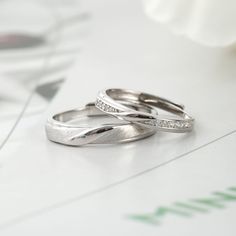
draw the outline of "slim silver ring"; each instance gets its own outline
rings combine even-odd
[[[94,103],[88,103],[85,107],[60,113],[53,116],[47,120],[45,127],[47,136],[49,140],[62,144],[72,146],[79,146],[89,144],[108,144],[128,142],[145,138],[152,135],[157,131],[151,127],[144,127],[140,125],[127,122],[122,122],[115,119],[116,122],[109,124],[100,124],[92,127],[87,124],[85,125],[79,125],[71,124],[71,121],[86,117],[92,117],[90,118],[101,117],[105,117],[113,119],[105,113],[96,108]],[[148,113],[152,114],[156,111],[150,107],[141,105],[128,104],[127,101],[125,104],[130,106],[138,111],[144,111]]]
[[[188,132],[192,130],[194,123],[194,119],[184,111],[184,106],[173,102],[164,98],[146,93],[138,92],[130,90],[120,89],[108,89],[99,92],[95,104],[97,108],[106,113],[114,116],[119,119],[124,120],[145,126],[150,126],[154,127],[159,130],[170,132]],[[137,111],[121,103],[121,101],[125,101],[130,102],[134,104],[141,104],[163,110],[167,112],[173,115],[169,115],[152,114],[141,111]]]

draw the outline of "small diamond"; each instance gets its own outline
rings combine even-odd
[[[157,125],[157,126],[161,127],[161,121],[159,120],[158,119],[156,123]]]
[[[164,127],[164,121],[162,120],[157,120],[156,125],[160,127]]]
[[[191,127],[191,123],[187,121],[186,121],[184,125],[184,128],[190,128]]]
[[[106,103],[105,106],[105,111],[108,111],[109,107]]]
[[[181,128],[182,126],[182,125],[181,121],[175,121],[174,129],[175,128]]]
[[[174,128],[174,122],[172,121],[167,122],[169,123],[169,128]]]
[[[168,127],[169,124],[168,121],[164,120],[163,123],[163,127]]]

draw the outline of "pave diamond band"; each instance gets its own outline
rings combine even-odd
[[[158,128],[162,129],[163,128],[172,130],[173,129],[182,129],[183,131],[186,130],[192,129],[193,125],[193,121],[191,120],[167,120],[157,119],[156,124],[155,124]]]
[[[101,100],[99,99],[97,99],[95,103],[95,106],[101,110],[101,111],[108,112],[119,112],[119,109],[117,109],[114,107],[110,105],[109,105]]]
[[[127,142],[141,139],[153,135],[157,130],[170,132],[182,133],[192,131],[194,124],[194,119],[185,112],[184,106],[163,98],[149,94],[130,90],[118,89],[109,89],[99,92],[95,103],[88,103],[85,107],[67,111],[54,115],[48,119],[45,126],[48,139],[54,142],[66,145],[75,146],[80,146],[90,144],[110,144]],[[84,118],[93,119],[92,125],[82,125],[82,120],[84,123]],[[102,122],[100,122],[96,125],[93,123],[95,118],[102,118]],[[104,123],[104,119],[108,118],[109,122]]]
[[[138,92],[130,90],[116,89],[107,89],[109,90],[100,91],[98,94],[95,106],[102,111],[108,114],[115,116],[116,118],[124,120],[146,126],[150,126],[154,127],[159,130],[170,132],[188,132],[192,130],[194,123],[194,119],[186,113],[183,106],[166,99],[160,97],[145,93]],[[164,117],[160,114],[148,114],[144,112],[136,111],[133,109],[120,103],[120,101],[128,101],[137,104],[142,104],[148,106],[154,107],[158,110],[163,110],[172,114]]]

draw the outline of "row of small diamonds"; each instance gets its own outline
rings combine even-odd
[[[187,129],[192,127],[192,121],[184,120],[178,120],[180,121],[172,120],[174,121],[168,120],[151,120],[149,121],[145,121],[144,123],[149,125],[156,126],[161,128],[165,128],[182,129]],[[95,104],[98,108],[105,112],[119,112],[119,110],[103,102],[102,100],[98,99],[97,100]]]
[[[161,120],[157,120],[157,124],[156,122],[157,127],[164,128],[168,128],[187,129],[192,127],[192,122],[190,121],[183,120],[175,121]]]
[[[192,127],[192,122],[190,121],[183,120],[182,122],[181,120],[179,121],[161,120],[151,120],[149,121],[145,121],[144,123],[149,125],[156,126],[160,128],[170,128],[177,129],[175,128],[180,129],[187,129]]]
[[[105,103],[99,99],[97,99],[95,104],[96,106],[97,107],[103,111],[106,112],[119,112],[119,110]]]

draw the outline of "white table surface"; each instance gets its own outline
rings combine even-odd
[[[23,119],[1,152],[0,169],[0,235],[15,235],[21,233],[25,235],[67,235],[126,235],[131,234],[142,235],[146,234],[153,235],[213,235],[235,235],[234,219],[236,214],[236,205],[233,201],[226,210],[216,210],[206,215],[199,215],[191,219],[168,219],[160,226],[151,226],[125,219],[126,214],[151,212],[160,205],[167,205],[175,201],[208,195],[211,191],[224,190],[236,183],[235,151],[236,113],[235,109],[236,99],[236,52],[232,49],[206,48],[181,37],[173,35],[165,28],[151,21],[144,15],[141,3],[136,1],[97,1],[87,0],[86,5],[92,17],[91,30],[83,49],[80,53],[76,64],[70,72],[66,82],[48,109],[38,121],[29,116]],[[183,103],[196,120],[195,130],[190,134],[184,135],[180,134],[158,133],[153,137],[136,142],[118,145],[75,148],[58,145],[47,140],[44,131],[44,124],[47,117],[55,112],[83,105],[95,99],[97,91],[108,87],[118,87],[135,89],[160,95]]]

